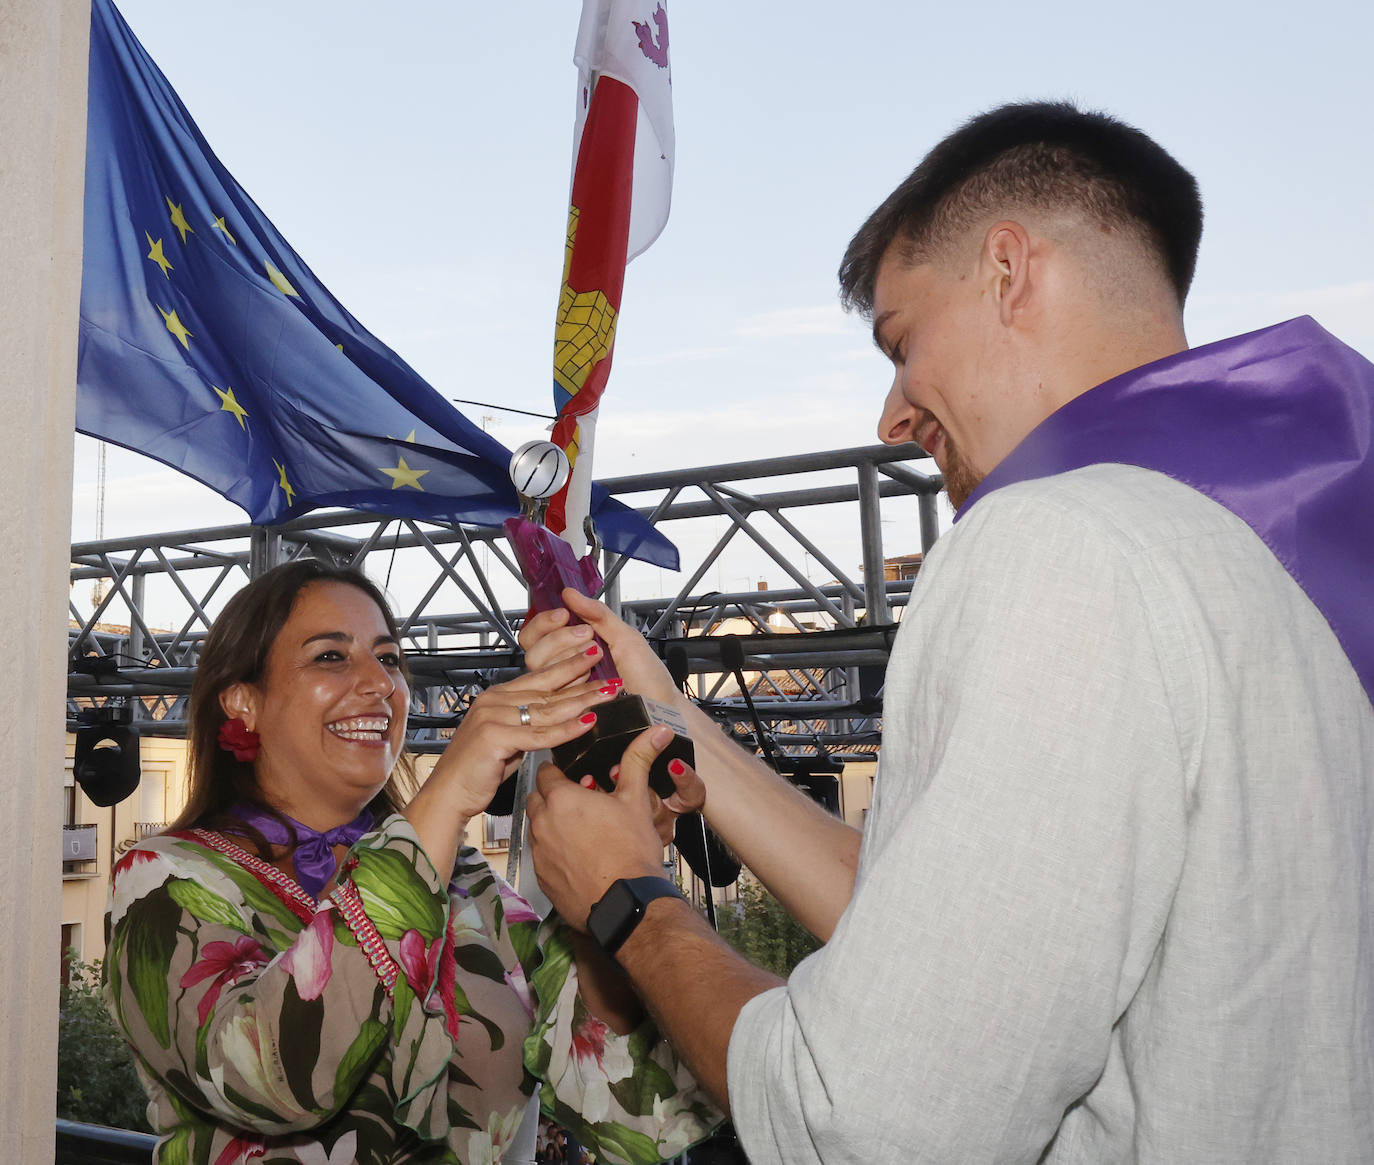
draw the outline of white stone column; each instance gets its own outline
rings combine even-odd
[[[4,629],[6,667],[0,670],[0,758],[0,1062],[5,1065],[6,1086],[0,1089],[0,1161],[50,1163],[54,1156],[55,1083],[61,888],[60,813],[64,751],[66,635],[75,378],[81,255],[89,0],[4,0],[0,13],[0,414],[3,419],[3,470],[0,474],[0,543],[7,551],[0,577],[0,624]]]

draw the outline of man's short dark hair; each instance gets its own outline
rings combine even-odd
[[[871,315],[878,265],[894,242],[902,259],[914,263],[988,214],[1000,217],[1014,208],[1073,208],[1106,227],[1133,232],[1159,256],[1182,305],[1193,277],[1202,226],[1202,206],[1195,178],[1145,133],[1101,112],[1084,112],[1066,101],[1008,104],[976,116],[938,144],[873,213],[850,242],[838,273],[844,306]]]

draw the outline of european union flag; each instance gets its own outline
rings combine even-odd
[[[400,516],[496,526],[519,509],[508,474],[509,451],[472,423],[347,312],[321,284],[214,155],[173,90],[109,0],[92,0],[83,268],[76,427],[83,433],[131,448],[192,476],[241,506],[255,523],[272,524],[322,506],[338,506]],[[606,547],[676,570],[677,550],[633,511],[602,492],[592,505]]]

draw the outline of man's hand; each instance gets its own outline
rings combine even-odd
[[[653,825],[665,850],[674,841],[677,819],[682,815],[701,811],[705,798],[705,786],[694,769],[677,759],[668,764],[669,775],[675,786],[675,792],[665,800],[651,790],[653,809]],[[592,775],[584,775],[579,782],[582,787],[593,790],[598,787]],[[618,783],[621,770],[621,764],[614,764],[608,772],[612,784]]]
[[[562,918],[579,930],[584,930],[589,911],[616,879],[649,875],[663,876],[663,841],[654,822],[657,798],[647,786],[650,764],[672,737],[671,730],[660,725],[640,733],[625,751],[614,793],[584,788],[568,780],[556,766],[545,763],[538,772],[536,789],[530,793],[526,807],[530,825],[531,850],[539,883]]]
[[[623,756],[616,790],[610,794],[576,785],[551,764],[540,767],[537,790],[527,800],[532,852],[539,883],[565,921],[583,931],[590,910],[617,878],[663,875],[663,843],[652,822],[654,795],[648,787],[649,765],[671,738],[671,730],[659,725],[638,735]],[[726,1075],[730,1034],[742,1006],[755,996],[781,983],[773,974],[752,966],[724,943],[687,902],[666,896],[650,904],[645,916],[614,957],[699,1082],[726,1111],[729,1103]]]

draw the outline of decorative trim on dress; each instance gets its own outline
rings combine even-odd
[[[341,882],[333,892],[332,898],[345,922],[358,941],[389,997],[394,996],[394,987],[400,975],[400,968],[389,952],[383,939],[367,914],[360,894],[352,882]]]
[[[320,911],[319,903],[288,875],[215,832],[197,828],[187,831],[186,835],[234,860],[252,874],[277,897],[307,926]],[[340,881],[329,896],[358,942],[389,997],[394,996],[394,986],[401,973],[400,968],[389,952],[383,939],[368,915],[359,893],[351,881]],[[345,861],[339,872],[341,878],[357,865],[356,860]]]
[[[255,877],[300,919],[307,926],[319,912],[319,903],[288,875],[217,833],[196,828],[186,832],[202,844],[230,858]]]

